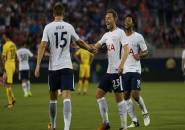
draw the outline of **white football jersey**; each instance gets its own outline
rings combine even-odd
[[[185,48],[182,53],[182,59],[185,59]],[[185,69],[185,65],[184,63],[184,67]]]
[[[134,32],[129,36],[127,36],[127,40],[129,48],[129,54],[126,61],[124,66],[124,70],[123,73],[130,72],[136,72],[141,73],[141,65],[140,61],[135,60],[133,56],[133,54],[138,54],[140,50],[143,51],[147,50],[147,48],[146,44],[142,35],[136,32]]]
[[[70,46],[71,40],[75,41],[79,40],[79,36],[76,33],[72,25],[66,22],[62,21],[54,21],[45,26],[43,34],[42,41],[43,41],[47,42],[50,51],[49,62],[49,70],[57,70],[65,68],[69,68],[72,69],[72,63],[70,53]]]
[[[17,58],[19,62],[19,71],[24,70],[29,70],[30,69],[29,64],[29,57],[32,57],[33,55],[33,54],[29,49],[23,48],[21,48],[17,50]]]
[[[182,53],[182,59],[185,59],[185,48]]]
[[[108,57],[108,66],[107,73],[118,73],[118,69],[121,59],[121,54],[123,53],[122,50],[122,46],[124,46],[128,43],[126,43],[126,37],[122,34],[124,34],[124,31],[122,29],[118,28],[117,27],[114,31],[110,32],[110,31],[105,33],[101,39],[101,40],[97,42],[101,44],[106,43],[108,51],[107,53]]]

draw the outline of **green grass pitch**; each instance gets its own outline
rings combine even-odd
[[[185,84],[181,83],[143,83],[142,88],[142,95],[150,113],[151,123],[149,127],[144,127],[143,123],[143,119],[140,111],[137,105],[136,106],[137,115],[139,119],[141,127],[133,129],[140,130],[185,130]],[[7,99],[5,93],[5,89],[0,88],[0,130],[47,130],[47,125],[49,120],[48,113],[48,105],[49,99],[48,92],[48,88],[47,84],[32,84],[32,89],[33,97],[28,98],[24,98],[22,90],[19,83],[14,88],[14,92],[16,97],[17,103],[12,111],[6,110],[8,109],[3,106],[7,103]],[[91,84],[89,88],[89,92],[87,96],[79,95],[75,92],[73,92],[72,97],[72,119],[71,130],[95,130],[101,123],[98,107],[95,97],[95,85]],[[109,115],[111,130],[118,130],[120,125],[119,114],[118,116],[117,104],[115,103],[113,94],[108,94],[106,96],[109,108]],[[57,130],[63,130],[62,98],[60,97],[58,101]],[[128,119],[128,125],[130,122]]]

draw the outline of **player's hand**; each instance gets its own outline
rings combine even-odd
[[[40,67],[41,66],[37,65],[35,71],[35,76],[37,79],[40,75]]]
[[[94,53],[92,54],[97,54],[98,52],[98,51],[95,46],[90,46],[89,52]]]
[[[118,70],[118,74],[121,75],[123,71],[123,67],[120,65],[119,64]]]
[[[134,59],[138,61],[139,59],[140,61],[140,55],[138,54],[133,54]]]

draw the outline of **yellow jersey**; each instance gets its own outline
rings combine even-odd
[[[8,41],[4,44],[3,49],[2,55],[5,57],[5,64],[10,63],[15,63],[16,59],[16,49],[17,51],[16,46],[12,41]]]
[[[91,61],[91,59],[93,55],[93,54],[88,51],[81,48],[80,49],[76,51],[75,55],[79,57],[81,62],[81,64],[85,64],[89,65]]]

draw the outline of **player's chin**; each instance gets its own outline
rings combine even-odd
[[[108,24],[107,26],[106,24],[107,29],[110,30],[111,28],[112,27]]]

